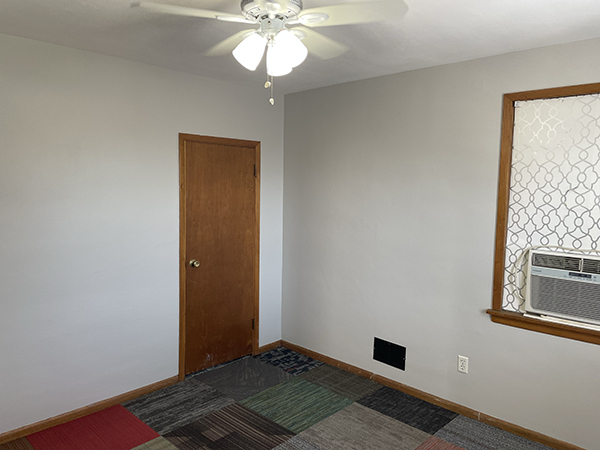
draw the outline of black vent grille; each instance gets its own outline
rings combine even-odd
[[[581,258],[567,256],[551,255],[542,254],[534,253],[532,263],[533,266],[557,269],[561,269],[571,271],[580,271],[580,266]],[[595,273],[600,273],[600,272],[592,272]]]
[[[600,260],[585,259],[584,257],[583,261],[583,265],[582,272],[586,273],[595,274],[600,274]]]

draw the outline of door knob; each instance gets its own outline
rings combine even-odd
[[[200,262],[194,259],[193,259],[189,261],[189,266],[194,268],[198,268],[200,266]]]

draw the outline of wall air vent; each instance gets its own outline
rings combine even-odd
[[[525,303],[526,312],[547,316],[600,325],[600,257],[584,255],[580,256],[565,253],[531,250],[529,259]]]

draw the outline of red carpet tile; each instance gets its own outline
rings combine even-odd
[[[156,432],[122,406],[118,405],[107,409],[72,421],[31,435],[26,438],[36,450],[128,450],[145,443],[159,436]]]
[[[414,450],[464,450],[462,448],[442,440],[433,436],[432,436]]]

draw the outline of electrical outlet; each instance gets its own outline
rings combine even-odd
[[[458,371],[462,373],[468,374],[468,357],[458,355],[457,368]]]

